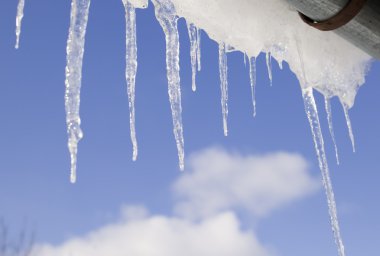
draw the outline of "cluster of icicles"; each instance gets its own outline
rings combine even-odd
[[[71,160],[71,172],[70,179],[72,183],[76,183],[76,168],[78,143],[83,136],[80,126],[80,118],[79,113],[82,65],[86,28],[88,19],[90,0],[72,0],[71,7],[71,15],[69,33],[67,44],[67,54],[65,103],[68,138],[68,144]],[[178,152],[180,170],[184,170],[184,144],[182,120],[181,95],[179,68],[179,36],[177,26],[178,17],[173,4],[170,0],[151,0],[155,8],[156,17],[165,33],[166,47],[166,62],[169,99],[172,113],[174,133]],[[312,87],[301,88],[306,112],[311,128],[316,151],[323,179],[323,184],[326,192],[332,227],[339,255],[344,256],[344,248],[340,233],[334,196],[324,146],[324,142]],[[122,0],[125,8],[126,28],[126,78],[130,115],[130,134],[133,147],[133,160],[137,159],[138,149],[135,128],[135,81],[137,69],[136,16],[134,7],[147,7],[145,6],[134,6],[133,0]],[[228,91],[227,68],[227,53],[231,48],[224,43],[219,43],[219,65],[223,124],[224,136],[228,135]],[[193,23],[187,24],[190,41],[190,51],[192,71],[192,90],[196,91],[196,72],[201,70],[200,31]],[[248,58],[253,110],[253,116],[256,116],[255,90],[256,78],[256,57],[249,57],[244,54],[244,63]],[[19,43],[25,0],[19,0],[16,21],[16,48],[20,47]],[[330,132],[335,148],[337,164],[339,164],[338,150],[335,141],[332,123],[331,108],[329,98],[325,97],[325,104]],[[353,133],[348,113],[348,107],[343,103],[344,111],[353,148],[355,152]],[[297,44],[299,64],[303,72],[300,83],[306,84],[302,50]],[[266,60],[269,77],[272,84],[271,57],[270,52],[266,52]],[[136,1],[141,4],[140,0]]]

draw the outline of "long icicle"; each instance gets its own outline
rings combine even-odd
[[[182,120],[181,91],[180,85],[179,62],[179,36],[177,26],[177,22],[178,18],[175,13],[175,8],[170,0],[154,0],[152,1],[155,6],[155,11],[156,17],[160,24],[165,34],[166,44],[166,62],[168,85],[168,91],[172,114],[175,138],[178,152],[179,162],[179,166],[182,171],[184,168],[184,144]]]
[[[332,185],[330,177],[329,170],[324,147],[324,142],[319,120],[316,103],[313,94],[313,88],[309,87],[301,90],[302,92],[304,101],[305,109],[309,122],[313,136],[314,143],[319,163],[319,167],[322,173],[323,183],[325,190],[327,198],[330,217],[332,228],[334,234],[335,242],[338,248],[339,256],[345,256],[343,242],[341,237],[338,219],[335,199]]]
[[[195,29],[197,30],[197,38],[196,36],[197,40],[197,64],[198,72],[201,71],[201,29],[199,28]]]
[[[16,39],[15,48],[18,49],[19,47],[20,38],[21,32],[22,18],[23,20],[24,12],[25,0],[19,0],[19,2],[17,8],[16,25],[16,32],[15,30],[16,35]]]
[[[266,54],[266,63],[267,67],[268,75],[270,81],[270,85],[271,87],[273,83],[272,79],[273,81],[272,76],[273,78],[272,73],[272,67],[271,58],[271,54],[272,53],[268,52]]]
[[[325,109],[327,114],[327,118],[329,129],[330,134],[333,142],[335,151],[336,159],[338,165],[340,164],[339,157],[338,149],[336,141],[335,136],[333,125],[332,117],[332,113],[330,100],[329,98],[325,96]]]
[[[135,84],[137,69],[138,62],[137,61],[137,54],[136,31],[136,15],[134,6],[127,0],[122,0],[125,8],[126,30],[126,69],[125,73],[127,86],[127,90],[129,103],[130,119],[130,135],[132,143],[133,149],[133,155],[132,157],[133,161],[136,161],[138,153],[138,148],[136,136],[135,121]]]
[[[79,140],[84,136],[80,127],[81,120],[79,115],[82,68],[84,49],[86,28],[88,19],[90,0],[72,0],[71,7],[70,27],[66,50],[67,54],[66,79],[65,80],[66,89],[65,94],[65,100],[66,118],[68,137],[68,145],[71,161],[71,172],[70,179],[72,183],[76,183],[77,148]]]
[[[249,57],[249,72],[251,89],[251,93],[253,109],[253,115],[255,118],[256,114],[256,61],[255,57],[251,57],[250,59]]]
[[[227,122],[228,116],[228,90],[227,69],[227,61],[226,48],[225,43],[220,43],[219,46],[219,73],[220,77],[221,97],[222,112],[223,118],[223,125],[224,135],[227,136],[228,134],[228,120]]]
[[[190,39],[190,52],[192,71],[192,90],[195,91],[196,91],[196,80],[197,62],[198,48],[197,30],[196,26],[192,23],[188,23],[187,25],[189,37]]]
[[[308,86],[309,87],[302,87],[302,93],[305,109],[306,114],[310,125],[314,143],[315,149],[317,156],[322,176],[323,184],[325,190],[326,198],[327,196],[328,209],[330,217],[331,226],[334,236],[335,242],[337,246],[339,256],[345,256],[343,241],[340,233],[340,229],[338,219],[335,198],[331,181],[330,177],[328,164],[325,151],[324,145],[324,141],[320,124],[317,107],[314,99],[312,87]],[[302,72],[301,81],[301,85],[307,86],[307,80],[305,68],[303,61],[302,55],[302,49],[297,35],[295,35],[295,42],[298,53],[300,67]]]
[[[350,118],[348,111],[348,106],[343,103],[341,103],[343,108],[345,117],[348,130],[349,136],[351,141],[353,152],[355,152],[355,140],[354,135]]]

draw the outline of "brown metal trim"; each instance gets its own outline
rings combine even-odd
[[[315,28],[323,31],[327,31],[334,30],[346,24],[354,18],[361,10],[364,6],[367,1],[368,0],[349,0],[349,2],[344,6],[342,10],[340,10],[337,14],[326,20],[320,21],[316,21],[299,12],[299,14],[302,20],[309,25]]]

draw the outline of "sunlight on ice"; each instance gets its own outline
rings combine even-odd
[[[355,140],[354,135],[350,118],[348,111],[348,106],[346,106],[343,102],[342,105],[344,112],[345,117],[348,130],[349,136],[351,141],[352,147],[353,152],[355,152]]]
[[[249,60],[249,71],[251,90],[251,94],[253,109],[253,115],[255,118],[256,114],[256,59],[255,57],[251,57]],[[245,54],[244,56],[246,56]]]
[[[201,30],[198,28],[196,28],[197,34],[197,38],[196,36],[197,42],[197,62],[198,72],[201,71]]]
[[[174,6],[170,0],[153,0],[153,5],[154,3],[156,17],[160,24],[165,34],[166,46],[166,62],[168,85],[168,91],[172,114],[175,138],[178,152],[179,162],[179,166],[181,170],[184,170],[184,144],[182,120],[181,91],[180,85],[179,62],[179,38],[177,26],[178,17],[176,15]]]
[[[137,61],[137,54],[136,31],[136,15],[134,6],[127,0],[122,0],[125,8],[126,30],[126,70],[125,72],[127,87],[130,115],[130,135],[132,143],[133,149],[133,155],[132,157],[133,161],[136,161],[138,153],[138,148],[136,136],[135,121],[135,84],[137,69],[138,62]]]
[[[335,242],[338,248],[339,256],[345,256],[344,247],[340,232],[336,206],[334,194],[330,178],[329,169],[326,157],[323,137],[321,129],[318,115],[317,108],[313,94],[313,90],[310,86],[302,89],[302,92],[305,106],[305,110],[308,118],[312,133],[316,152],[318,157],[319,165],[322,175],[324,188],[326,193],[329,211],[331,224],[335,239]]]
[[[221,97],[222,112],[223,118],[223,125],[224,135],[227,136],[228,134],[228,86],[227,71],[228,67],[227,64],[226,45],[223,43],[219,43],[219,73],[220,77]]]
[[[272,79],[272,67],[271,58],[271,54],[272,53],[268,52],[266,54],[266,63],[267,67],[268,75],[270,81],[270,85],[271,87],[273,83],[272,81],[273,77]]]
[[[196,27],[194,24],[190,23],[188,23],[187,26],[190,42],[190,55],[191,59],[192,77],[192,90],[195,91],[196,91],[196,77],[197,67],[198,47],[198,40],[197,35],[198,37],[198,32]]]
[[[24,12],[25,0],[19,0],[19,2],[17,8],[16,25],[16,41],[15,48],[17,49],[19,48],[19,44],[21,32],[22,18],[23,20]]]
[[[325,110],[327,115],[327,119],[329,128],[329,130],[334,146],[335,151],[336,161],[338,165],[340,164],[339,157],[338,149],[336,141],[335,136],[333,125],[332,117],[332,113],[330,100],[329,98],[325,96],[324,98],[325,100]]]
[[[65,82],[66,87],[65,94],[65,100],[66,118],[68,137],[68,145],[71,161],[71,172],[70,179],[72,183],[76,182],[77,149],[79,140],[83,137],[83,134],[80,125],[81,120],[79,115],[81,82],[82,72],[82,66],[84,50],[86,28],[88,19],[90,0],[72,0],[71,7],[70,25],[66,51],[67,51],[66,77]]]

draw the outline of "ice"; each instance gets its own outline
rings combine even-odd
[[[136,15],[134,6],[127,0],[123,0],[124,5],[126,14],[125,13],[126,25],[126,73],[125,71],[126,78],[128,98],[129,102],[130,118],[130,134],[133,147],[133,154],[132,158],[134,162],[137,158],[138,152],[138,148],[136,136],[135,123],[135,84],[137,69],[137,54],[136,31]]]
[[[325,108],[327,116],[328,126],[329,126],[329,130],[334,146],[336,158],[337,163],[339,166],[339,157],[338,148],[336,143],[334,131],[332,117],[332,113],[330,100],[329,98],[325,96]]]
[[[197,29],[197,62],[198,72],[201,71],[201,31],[198,27]]]
[[[16,25],[16,41],[15,48],[18,49],[19,47],[20,38],[21,32],[22,18],[23,20],[24,12],[25,0],[19,0],[19,2],[17,8]]]
[[[326,195],[327,199],[331,223],[336,245],[337,245],[338,249],[339,256],[345,256],[343,242],[341,237],[339,225],[335,200],[333,189],[330,177],[329,170],[324,147],[324,142],[321,130],[318,114],[317,108],[313,94],[313,89],[310,87],[307,88],[303,88],[302,91],[305,106],[305,110],[308,118],[312,133],[315,147],[319,163],[319,167],[321,171]]]
[[[166,62],[168,85],[168,93],[171,106],[175,138],[178,152],[179,162],[179,166],[182,171],[184,168],[184,144],[182,120],[181,91],[180,85],[179,62],[179,38],[177,24],[178,17],[176,15],[174,6],[170,0],[152,0],[155,7],[155,14],[165,34],[166,46]]]
[[[228,134],[228,90],[227,69],[228,68],[227,63],[226,46],[224,43],[220,43],[219,46],[219,73],[220,77],[221,97],[222,112],[223,118],[223,125],[224,135],[227,136]]]
[[[253,109],[253,115],[255,118],[256,114],[256,88],[256,61],[255,57],[251,57],[249,60],[249,72],[251,89],[251,93]]]
[[[84,136],[80,127],[81,120],[79,115],[81,82],[82,72],[82,66],[85,40],[85,36],[89,12],[90,0],[72,0],[71,7],[70,25],[66,51],[67,51],[67,55],[66,78],[65,83],[66,87],[65,96],[66,119],[68,136],[68,145],[71,161],[71,172],[70,179],[72,183],[76,182],[77,149],[79,140]]]
[[[234,1],[228,0],[172,0],[178,16],[183,17],[189,22],[206,32],[210,38],[219,43],[223,42],[239,51],[244,52],[250,57],[257,57],[262,52],[270,52],[272,59],[280,63],[284,60],[289,64],[289,68],[295,73],[299,80],[302,73],[298,64],[297,50],[294,44],[294,35],[300,35],[300,40],[304,47],[305,70],[308,75],[309,86],[330,97],[336,96],[349,107],[353,106],[356,93],[358,89],[365,81],[365,76],[371,57],[359,49],[338,36],[333,32],[325,32],[319,31],[303,23],[295,9],[290,7],[287,1],[277,0],[238,0]]]
[[[355,140],[354,135],[350,118],[348,111],[348,106],[344,104],[346,103],[342,103],[342,105],[344,112],[345,117],[348,130],[350,139],[351,141],[353,152],[355,152]]]
[[[197,66],[198,44],[198,40],[197,35],[198,37],[197,29],[194,24],[190,23],[191,24],[187,24],[188,32],[190,40],[190,52],[192,71],[192,90],[195,91],[196,91],[196,76]]]
[[[266,63],[267,67],[268,75],[270,82],[270,86],[272,86],[272,69],[271,58],[271,54],[272,53],[268,52],[266,54]]]

